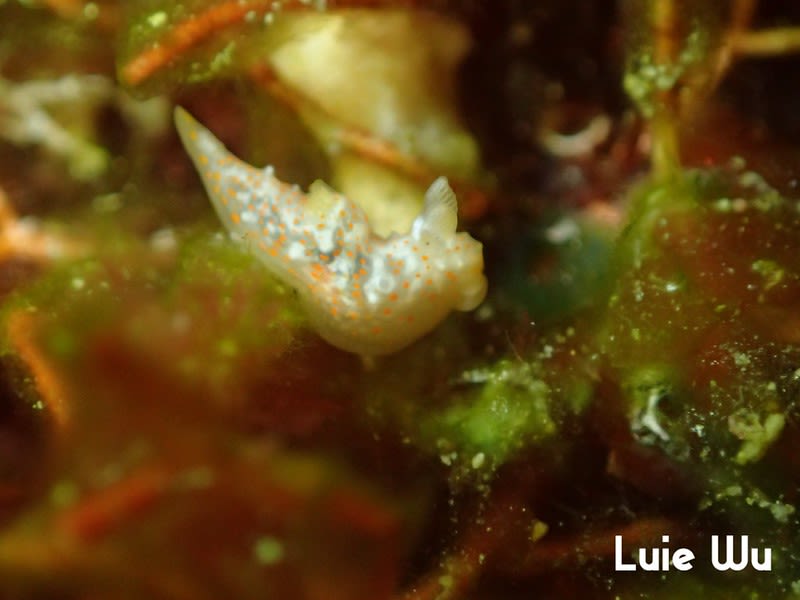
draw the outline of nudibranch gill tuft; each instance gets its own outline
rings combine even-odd
[[[179,106],[174,113],[178,132],[199,173],[219,217],[230,232],[241,239],[276,277],[296,289],[312,323],[322,337],[339,348],[366,356],[396,352],[430,331],[452,310],[470,311],[481,304],[488,286],[483,271],[482,245],[466,233],[457,233],[457,205],[455,196],[444,177],[437,178],[426,192],[424,207],[407,234],[394,233],[385,239],[374,234],[361,207],[317,180],[305,195],[297,186],[284,183],[274,176],[272,167],[257,169],[233,156],[212,134]]]

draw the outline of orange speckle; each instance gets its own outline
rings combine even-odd
[[[421,257],[423,261],[428,261],[429,257],[426,255],[424,255]]]
[[[383,314],[386,316],[390,316],[392,313],[392,309],[390,308],[386,308],[383,310]]]
[[[235,224],[239,224],[241,220],[239,213],[231,213],[231,219]]]
[[[397,301],[398,299],[398,294],[396,293],[391,293],[389,296],[389,300],[393,302]]]
[[[410,283],[408,281],[404,281],[402,285],[404,289],[408,289],[410,287]]]

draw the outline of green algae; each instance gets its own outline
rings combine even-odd
[[[709,42],[705,29],[698,28],[685,38],[685,44],[676,57],[670,62],[659,63],[651,47],[639,48],[631,52],[623,81],[623,86],[628,95],[636,104],[640,112],[646,117],[653,117],[660,108],[659,94],[673,89],[689,70],[695,67],[705,59],[709,51]]]
[[[433,458],[448,470],[450,483],[456,488],[483,487],[502,466],[535,449],[556,457],[570,441],[562,437],[564,424],[580,415],[591,405],[592,385],[582,366],[584,349],[578,351],[573,329],[566,333],[554,332],[544,338],[537,351],[525,358],[501,359],[465,369],[460,366],[458,332],[453,317],[435,333],[417,344],[415,348],[388,359],[367,377],[362,388],[364,407],[372,426],[400,436],[404,443]]]
[[[756,462],[763,457],[767,450],[780,436],[787,421],[783,413],[768,413],[762,420],[758,414],[745,410],[741,410],[729,416],[729,428],[734,435],[742,440],[742,445],[735,457],[735,461],[741,464]]]
[[[668,108],[664,103],[664,92],[671,92],[680,87],[683,101],[696,102],[712,84],[709,66],[720,46],[724,25],[718,1],[699,3],[679,3],[680,9],[673,8],[676,14],[671,14],[669,9],[663,14],[659,14],[660,5],[640,0],[629,0],[622,5],[629,23],[625,33],[627,44],[626,65],[622,83],[623,87],[642,115],[649,119]],[[680,37],[676,36],[677,30],[681,31]],[[668,41],[659,38],[663,35]]]
[[[421,425],[422,435],[430,439],[435,438],[442,462],[448,466],[459,463],[479,469],[485,465],[490,470],[503,463],[524,447],[543,443],[557,433],[557,427],[551,414],[552,395],[550,389],[532,365],[501,361],[487,369],[473,369],[462,374],[463,380],[478,385],[478,391],[442,411],[429,416],[429,421]]]
[[[637,406],[651,396],[672,394],[684,384],[697,389],[705,343],[715,343],[728,350],[730,363],[741,374],[731,388],[752,380],[747,397],[754,395],[764,407],[774,406],[775,386],[769,387],[769,375],[755,367],[756,354],[762,365],[768,356],[783,350],[771,331],[762,331],[764,339],[753,345],[757,338],[746,339],[748,332],[742,321],[756,317],[770,301],[790,293],[800,282],[800,265],[786,263],[789,240],[800,223],[789,200],[764,214],[759,196],[745,202],[737,213],[717,213],[714,207],[725,180],[725,175],[687,173],[686,178],[645,190],[633,200],[639,207],[619,244],[615,265],[617,281],[608,303],[608,313],[598,341],[614,367],[632,373],[626,380]],[[754,227],[772,237],[774,243],[754,245],[748,230]],[[727,384],[708,374],[707,391]],[[793,352],[793,345],[782,345],[786,352]],[[737,245],[726,248],[725,242]]]
[[[698,509],[724,518],[735,527],[772,546],[780,559],[775,570],[787,582],[792,570],[785,558],[796,544],[797,517],[780,470],[780,442],[797,401],[796,369],[800,361],[800,338],[796,335],[792,314],[800,295],[800,261],[795,249],[800,230],[800,217],[793,201],[782,197],[759,177],[737,168],[688,172],[634,189],[632,218],[618,244],[614,262],[615,281],[596,341],[614,374],[626,410],[631,432],[638,444],[653,447],[697,481],[701,491]],[[771,535],[777,525],[785,541],[777,543]]]
[[[116,335],[120,344],[130,344],[161,359],[191,381],[203,381],[217,389],[247,372],[244,366],[258,355],[266,357],[282,353],[293,341],[295,332],[303,327],[304,319],[290,291],[278,283],[242,248],[216,235],[196,234],[179,243],[180,249],[174,256],[167,255],[134,238],[118,237],[115,252],[53,268],[31,285],[18,291],[3,307],[4,320],[19,310],[31,311],[37,321],[42,321],[41,339],[43,347],[52,358],[64,366],[79,365],[98,336]],[[15,351],[6,339],[5,353]]]

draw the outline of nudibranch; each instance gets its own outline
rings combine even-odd
[[[311,185],[307,194],[275,177],[273,167],[255,168],[231,154],[210,132],[179,106],[174,113],[178,132],[201,177],[217,213],[227,230],[245,243],[275,277],[296,289],[311,323],[322,337],[336,347],[368,357],[397,351],[430,331],[452,310],[470,311],[480,305],[486,293],[487,282],[483,272],[482,245],[466,233],[457,233],[457,201],[445,177],[437,178],[426,192],[423,210],[407,233],[382,238],[372,233],[365,213],[356,203],[317,180]]]

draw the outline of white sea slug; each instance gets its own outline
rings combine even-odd
[[[483,271],[482,245],[466,233],[456,233],[458,203],[444,176],[436,180],[426,192],[424,208],[407,233],[381,238],[372,232],[364,212],[357,204],[317,180],[304,195],[297,186],[285,184],[275,177],[271,166],[260,170],[236,158],[205,128],[180,107],[175,110],[175,122],[182,140],[199,172],[218,215],[228,230],[241,239],[275,276],[297,290],[312,324],[323,338],[337,347],[368,357],[397,351],[432,330],[452,309],[469,311],[481,304],[488,286]]]

